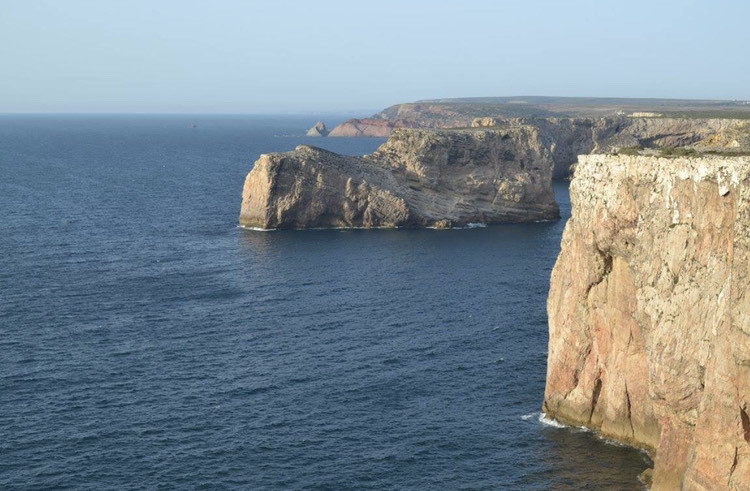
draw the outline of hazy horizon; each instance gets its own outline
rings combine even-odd
[[[8,75],[0,81],[0,113],[89,114],[368,114],[394,104],[425,99],[539,95],[543,96],[750,100],[750,66],[743,62],[750,35],[746,28],[750,3],[726,0],[711,3],[666,1],[656,4],[642,0],[612,5],[582,0],[563,2],[536,0],[522,5],[510,2],[472,1],[457,6],[420,0],[405,5],[392,0],[371,4],[348,3],[341,0],[313,3],[288,0],[268,3],[221,0],[208,4],[191,0],[108,2],[86,0],[21,2],[5,1],[0,18],[0,51]]]

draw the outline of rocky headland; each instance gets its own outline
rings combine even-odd
[[[700,118],[667,118],[611,116],[607,117],[546,117],[524,118],[485,117],[460,119],[389,120],[377,119],[350,120],[333,129],[329,136],[370,136],[387,137],[394,128],[401,127],[426,128],[443,127],[489,127],[532,126],[538,128],[540,137],[549,148],[554,167],[554,179],[567,178],[571,173],[571,166],[577,162],[577,155],[614,152],[624,147],[663,148],[690,148],[700,151],[729,151],[746,152],[750,150],[750,119]]]
[[[750,293],[750,158],[710,156],[691,158],[664,158],[637,156],[590,155],[582,157],[570,186],[573,214],[565,229],[560,254],[552,274],[548,305],[550,336],[544,410],[548,416],[570,424],[590,427],[607,437],[650,450],[654,458],[653,489],[750,489]]]
[[[349,120],[334,128],[331,136],[388,136],[387,128],[453,128],[468,127],[477,119],[504,121],[521,118],[529,120],[549,118],[599,119],[604,118],[622,120],[629,118],[641,119],[646,118],[689,119],[693,120],[710,119],[750,119],[750,104],[746,101],[727,101],[705,100],[552,97],[522,96],[511,97],[464,98],[427,100],[393,105],[369,117]]]
[[[259,158],[245,180],[240,221],[241,226],[265,229],[287,228],[296,229],[326,227],[430,227],[443,228],[461,226],[476,222],[486,224],[546,220],[560,217],[552,187],[552,167],[549,152],[535,127],[515,126],[505,128],[441,131],[401,129],[393,132],[389,140],[373,154],[361,157],[347,157],[310,146],[299,146],[293,152],[265,154]]]
[[[335,127],[329,134],[335,137],[357,136],[388,137],[393,130],[400,128],[445,129],[475,127],[533,126],[539,129],[540,137],[549,148],[554,165],[554,179],[568,178],[579,154],[614,152],[623,147],[662,148],[690,148],[699,151],[750,151],[750,105],[731,101],[701,101],[530,97],[526,98],[503,98],[440,100],[394,105],[368,118],[349,120]]]

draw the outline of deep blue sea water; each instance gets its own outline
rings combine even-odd
[[[301,136],[316,120],[302,117],[197,116],[0,116],[0,489],[46,489],[640,489],[636,476],[648,465],[642,453],[604,442],[587,432],[542,424],[538,418],[544,390],[547,335],[545,304],[549,278],[565,221],[459,230],[248,231],[237,228],[243,180],[259,153],[286,150],[305,142],[348,154],[370,153],[383,139],[314,139]],[[570,214],[566,183],[555,188],[565,219]]]

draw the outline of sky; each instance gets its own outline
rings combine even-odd
[[[324,0],[0,0],[0,113],[36,112],[87,113],[298,113],[373,112],[393,104],[431,98],[528,95],[732,99],[750,100],[750,0],[617,0],[464,0],[458,1]]]

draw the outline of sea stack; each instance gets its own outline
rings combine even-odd
[[[323,137],[328,136],[329,132],[325,125],[322,121],[318,121],[316,124],[307,131],[306,136],[311,137]]]
[[[349,157],[304,145],[291,152],[261,155],[245,181],[240,221],[242,226],[265,229],[287,228],[410,227],[431,227],[442,228],[464,226],[473,222],[489,224],[557,219],[559,214],[552,187],[552,161],[535,128],[519,127],[496,130],[435,131],[402,129],[394,131],[390,139],[373,154],[361,157]]]
[[[750,489],[750,234],[750,157],[661,158],[638,156],[589,155],[581,157],[571,184],[572,216],[564,231],[561,252],[552,273],[548,307],[550,337],[544,409],[548,416],[570,424],[587,426],[612,439],[651,450],[654,456],[653,489]]]

